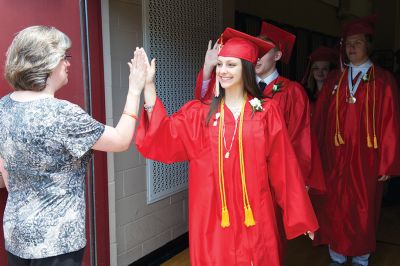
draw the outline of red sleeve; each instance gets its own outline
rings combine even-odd
[[[332,93],[341,73],[336,71],[331,71],[328,76],[327,80],[325,81],[317,100],[315,110],[312,117],[312,129],[316,135],[318,145],[320,150],[323,149],[322,143],[325,143],[325,135],[328,129],[322,125],[325,125],[325,121],[323,121],[327,116],[328,109],[330,104],[330,100],[333,94]]]
[[[319,149],[315,132],[311,129],[311,151],[312,155],[311,162],[311,168],[310,173],[308,177],[306,177],[306,183],[310,188],[310,189],[309,193],[314,194],[318,194],[325,193],[326,189],[325,179],[323,171],[321,158]]]
[[[383,88],[384,92],[382,95],[383,99],[382,104],[382,112],[381,116],[382,118],[380,122],[377,126],[377,135],[381,137],[378,141],[379,157],[379,168],[378,172],[379,176],[386,175],[396,176],[400,175],[400,154],[399,139],[400,135],[399,122],[399,106],[397,92],[397,84],[393,76],[385,70],[381,82],[385,83],[381,86],[377,85],[381,83],[376,80],[376,90]]]
[[[215,72],[214,70],[211,74],[211,78],[206,92],[203,98],[202,99],[201,94],[203,79],[203,70],[202,68],[197,76],[195,87],[195,91],[194,92],[196,101],[197,100],[201,100],[204,102],[208,102],[212,100],[214,88],[215,88],[216,77],[215,76]]]
[[[200,102],[196,101],[191,101],[186,104],[176,113],[169,118],[161,101],[157,98],[150,121],[145,111],[143,109],[135,137],[135,143],[138,150],[144,157],[166,163],[170,163],[189,160],[194,151],[201,141],[202,134],[200,134],[201,122],[193,122],[203,118],[199,111],[199,106]]]
[[[304,90],[298,82],[292,82],[288,89],[290,90],[290,97],[287,101],[292,101],[286,105],[291,109],[286,111],[290,113],[288,117],[288,121],[286,121],[288,133],[290,138],[303,175],[306,179],[309,176],[311,168],[311,142],[310,119],[310,107],[308,99],[306,94]]]
[[[275,105],[271,104],[271,106],[268,110],[271,114],[267,117],[266,138],[269,151],[267,163],[270,181],[273,193],[278,204],[282,208],[283,222],[287,238],[292,239],[308,231],[315,232],[318,228],[318,223],[305,187],[301,171],[298,164],[296,156],[294,152],[284,123],[283,116]]]

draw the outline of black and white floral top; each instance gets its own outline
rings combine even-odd
[[[104,131],[105,126],[95,120],[78,106],[67,101],[52,98],[48,98],[27,102],[20,102],[12,100],[9,94],[0,100],[0,155],[4,160],[4,164],[9,176],[9,192],[3,222],[5,245],[6,250],[15,255],[27,259],[33,259],[54,256],[80,250],[86,245],[85,230],[85,198],[84,179],[86,171],[86,167],[91,155],[90,149],[100,137]]]

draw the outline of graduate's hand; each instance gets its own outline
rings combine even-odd
[[[154,83],[155,73],[156,69],[155,64],[156,62],[155,58],[152,59],[150,63],[147,55],[145,51],[144,52],[145,57],[147,72],[146,81],[146,85],[149,84]]]
[[[388,175],[382,175],[378,180],[378,181],[383,182],[384,182],[390,179],[392,177]]]
[[[147,54],[144,52],[145,59],[147,71],[146,82],[144,92],[144,97],[145,109],[147,112],[149,119],[151,118],[151,114],[156,100],[156,88],[154,82],[156,67],[155,65],[156,63],[155,59],[153,58],[150,63]]]
[[[203,69],[203,80],[209,80],[211,76],[211,74],[214,68],[216,67],[217,63],[219,49],[220,45],[216,42],[213,47],[212,44],[212,40],[210,40],[208,44],[208,48],[206,53],[205,58]]]
[[[128,63],[130,69],[129,80],[129,92],[136,96],[140,95],[144,87],[146,79],[147,71],[147,64],[146,60],[147,58],[143,48],[140,48],[136,47],[136,49],[134,53],[134,57]]]
[[[314,232],[308,231],[305,233],[303,234],[306,235],[307,234],[310,239],[313,240],[314,238]]]

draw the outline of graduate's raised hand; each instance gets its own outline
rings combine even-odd
[[[208,44],[208,47],[205,56],[204,64],[203,69],[203,80],[207,80],[210,79],[211,75],[211,73],[216,66],[217,65],[218,55],[220,45],[216,42],[213,47],[212,44],[212,40],[210,40]]]
[[[129,80],[129,92],[134,94],[135,95],[140,95],[144,87],[146,79],[147,73],[147,65],[148,63],[146,61],[147,57],[145,53],[143,48],[140,48],[136,47],[136,49],[134,53],[134,57],[128,63],[130,69]]]
[[[145,88],[144,93],[144,100],[145,104],[144,106],[149,118],[151,118],[151,114],[153,110],[157,96],[156,95],[156,91],[154,82],[156,66],[155,65],[155,59],[153,58],[150,63],[146,53],[144,52],[145,59],[147,72]]]
[[[146,75],[146,85],[149,84],[154,83],[155,73],[156,68],[155,67],[155,58],[152,59],[150,63],[146,52],[143,49],[144,61],[145,61],[147,74]]]

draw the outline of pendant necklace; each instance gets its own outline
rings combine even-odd
[[[358,77],[355,84],[353,86],[353,71],[352,67],[350,67],[348,75],[348,80],[349,94],[350,94],[348,99],[345,101],[351,104],[355,104],[356,102],[355,94],[357,90],[360,83],[362,77],[362,73],[361,70],[358,74]]]
[[[225,133],[225,124],[224,122],[223,129],[223,141],[226,152],[224,157],[227,159],[229,158],[231,149],[232,149],[233,142],[236,134],[239,117],[237,118],[235,118],[235,126],[234,131],[229,148],[229,150],[226,146]]]

